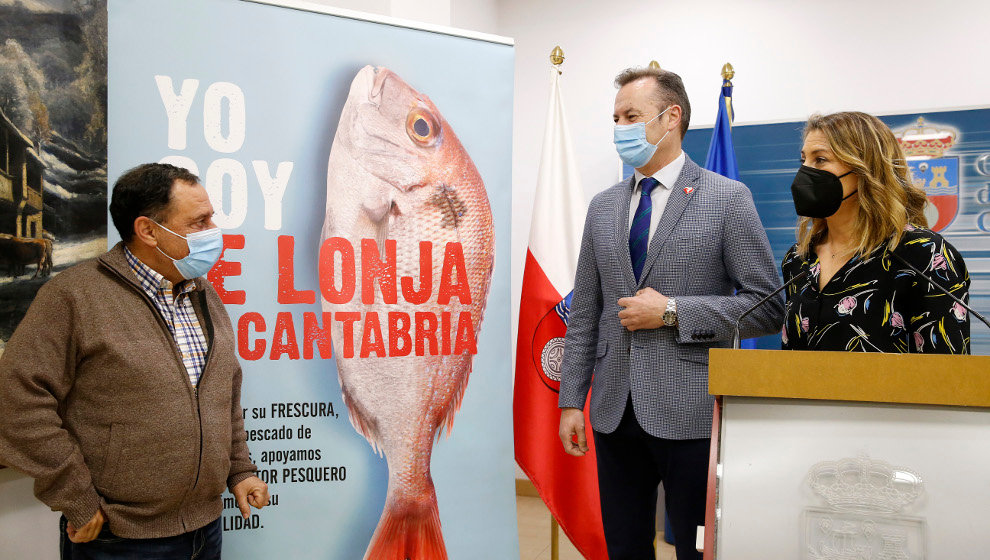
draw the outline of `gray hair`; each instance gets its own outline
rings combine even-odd
[[[614,84],[616,88],[620,88],[634,81],[644,78],[650,78],[654,80],[656,85],[654,98],[660,108],[671,105],[678,105],[681,109],[681,117],[680,130],[682,140],[688,129],[691,112],[690,104],[681,77],[675,73],[657,68],[630,67],[624,70],[616,76]]]

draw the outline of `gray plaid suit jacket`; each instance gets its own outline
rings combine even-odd
[[[631,266],[628,217],[634,178],[629,178],[596,195],[589,206],[582,240],[566,337],[558,406],[583,409],[590,387],[590,421],[595,432],[610,433],[618,427],[630,392],[636,417],[644,430],[654,436],[667,439],[710,438],[714,398],[708,394],[708,348],[730,346],[735,322],[742,313],[781,285],[769,243],[747,186],[703,169],[687,157],[651,241],[641,280],[637,283]],[[618,300],[648,286],[667,296],[677,298],[678,326],[630,332],[620,324]],[[745,319],[741,329],[744,338],[779,332],[783,319],[783,297],[774,298]]]

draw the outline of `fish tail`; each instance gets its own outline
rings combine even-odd
[[[436,496],[431,492],[429,496],[422,500],[414,503],[398,504],[391,500],[387,501],[386,506],[364,558],[368,560],[447,560],[447,555],[442,535]]]

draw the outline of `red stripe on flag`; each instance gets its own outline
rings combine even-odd
[[[586,404],[585,413],[589,451],[584,457],[574,457],[565,453],[559,438],[559,421],[558,394],[547,381],[538,360],[543,348],[533,348],[545,344],[548,330],[546,319],[563,297],[554,288],[532,254],[528,250],[523,279],[518,336],[516,372],[513,403],[515,454],[517,462],[532,482],[565,533],[578,550],[589,560],[608,560],[602,525],[594,445]]]

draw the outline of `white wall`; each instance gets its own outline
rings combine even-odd
[[[499,0],[498,34],[515,38],[516,52],[513,169],[512,301],[514,329],[517,321],[519,295],[546,111],[550,50],[559,43],[566,56],[562,86],[575,153],[587,198],[616,182],[620,167],[612,145],[613,78],[627,66],[645,66],[652,59],[683,77],[692,105],[692,125],[713,125],[722,65],[728,60],[736,67],[734,105],[737,123],[774,120],[802,120],[815,111],[858,110],[869,112],[903,112],[919,109],[990,104],[990,74],[985,70],[990,51],[986,41],[990,2],[979,0],[938,3],[916,0],[836,0],[829,2],[774,0],[703,0],[674,2],[658,0],[614,0],[607,2],[556,0]]]
[[[493,34],[501,34],[497,19],[499,10],[498,0],[451,0],[451,26],[462,29]]]
[[[11,469],[0,469],[0,558],[7,560],[50,559],[58,558],[59,528],[59,514],[52,511],[33,497],[33,480]]]
[[[306,0],[314,4],[394,17],[416,22],[447,26],[462,29],[493,34],[497,33],[497,0]]]
[[[365,12],[381,15],[391,15],[391,4],[392,0],[306,0],[312,3],[325,6]]]

